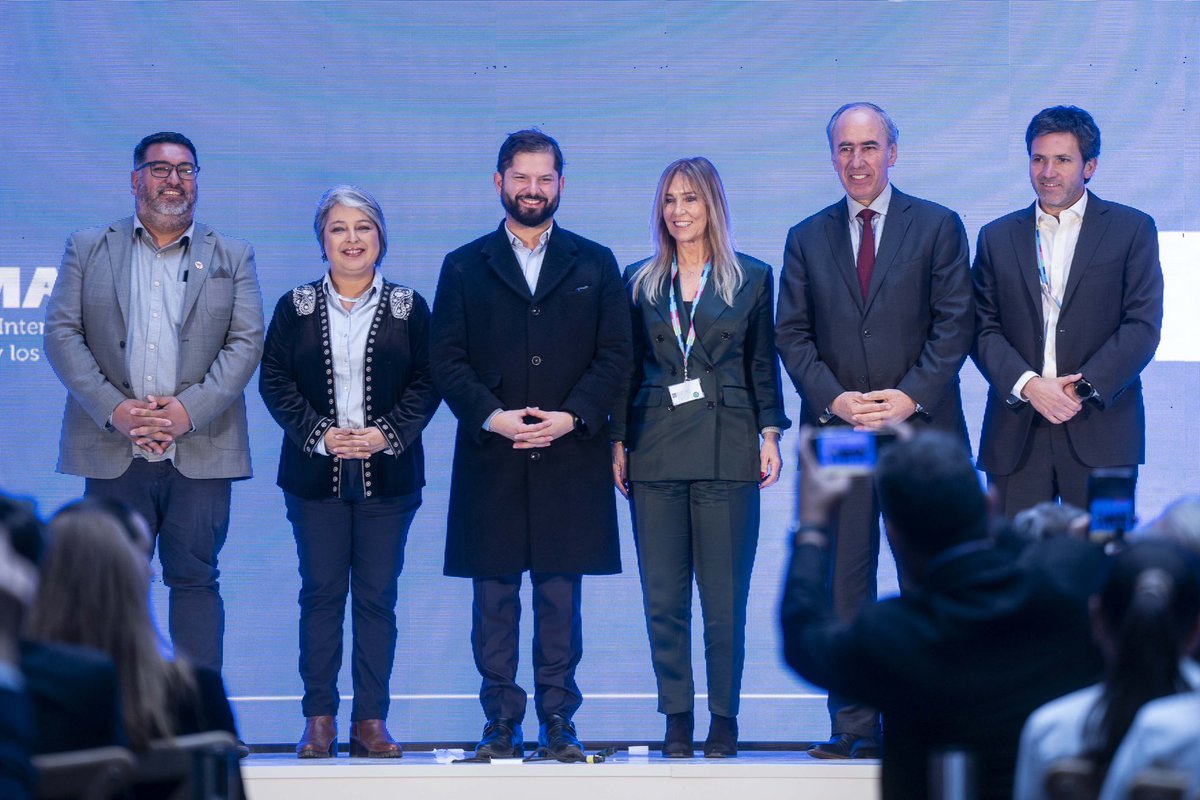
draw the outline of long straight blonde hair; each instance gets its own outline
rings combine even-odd
[[[703,156],[676,160],[666,167],[659,180],[650,219],[651,236],[655,247],[655,254],[641,266],[631,278],[632,295],[635,302],[641,295],[650,303],[657,302],[660,292],[668,291],[672,265],[676,256],[676,244],[667,227],[663,213],[665,195],[675,177],[680,174],[704,200],[707,210],[706,236],[711,253],[713,288],[726,305],[732,305],[734,295],[742,284],[744,274],[735,254],[730,214],[721,178],[713,164]]]

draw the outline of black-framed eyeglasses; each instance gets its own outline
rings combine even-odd
[[[135,170],[148,169],[151,175],[160,179],[169,177],[173,170],[181,180],[188,181],[194,180],[200,169],[198,165],[187,162],[176,164],[160,161],[144,163],[134,168]]]

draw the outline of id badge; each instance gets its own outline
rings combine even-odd
[[[705,398],[699,378],[686,381],[669,386],[668,389],[671,399],[673,405],[678,406],[688,402]]]

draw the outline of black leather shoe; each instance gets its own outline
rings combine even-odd
[[[692,758],[694,753],[694,715],[692,711],[666,715],[666,729],[662,749],[662,756],[666,758]]]
[[[539,728],[539,750],[547,757],[566,762],[578,762],[584,760],[583,746],[576,736],[576,731],[572,721],[559,714],[550,714]]]
[[[502,758],[521,758],[524,754],[523,736],[520,724],[511,718],[497,718],[488,722],[485,726],[482,737],[475,750],[475,757]]]
[[[852,746],[850,758],[855,759],[881,759],[881,750],[876,739],[869,737],[859,737]]]
[[[880,757],[880,751],[876,740],[871,737],[861,737],[848,733],[840,733],[833,736],[828,741],[812,745],[807,751],[812,757],[822,759],[867,759]]]
[[[726,717],[712,713],[709,732],[703,748],[705,758],[730,758],[738,756],[737,748],[738,730],[736,717]]]

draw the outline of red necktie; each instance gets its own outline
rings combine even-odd
[[[875,260],[875,239],[872,221],[878,212],[868,208],[860,211],[857,216],[862,222],[862,229],[856,263],[857,273],[863,301],[866,302]]]

